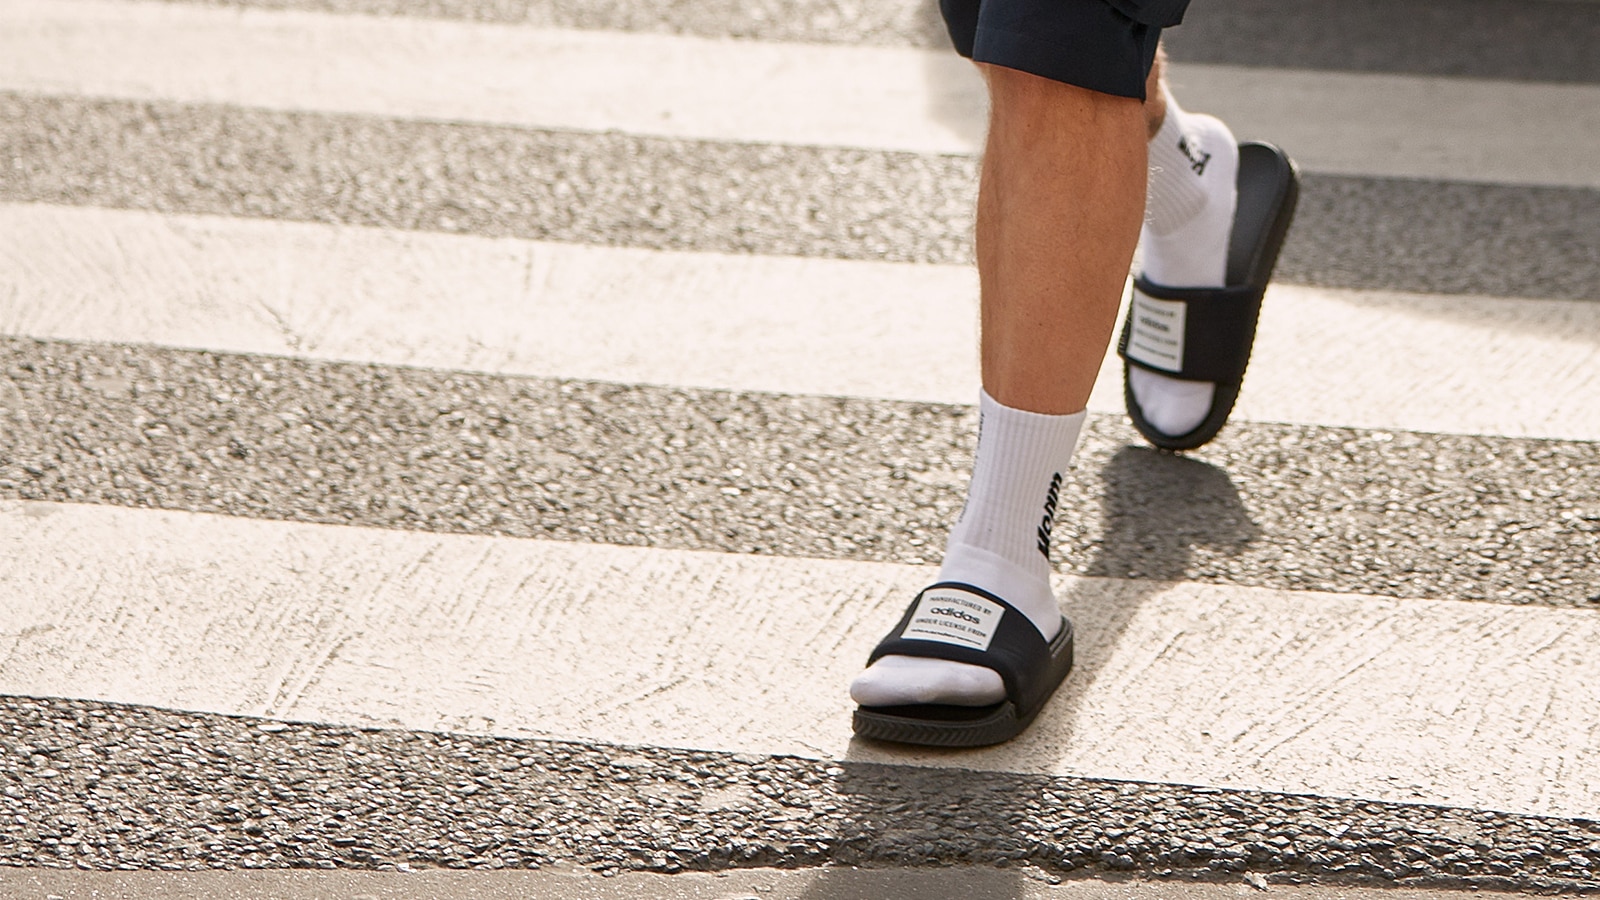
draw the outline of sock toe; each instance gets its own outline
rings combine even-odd
[[[1135,366],[1129,366],[1127,374],[1130,387],[1146,422],[1165,435],[1175,437],[1187,434],[1199,426],[1209,414],[1215,394],[1214,383],[1178,379]]]
[[[952,661],[891,655],[879,659],[856,677],[850,685],[850,697],[862,706],[890,706],[935,703],[971,706],[982,706],[998,702],[1005,697],[1004,683],[998,673],[984,667]]]

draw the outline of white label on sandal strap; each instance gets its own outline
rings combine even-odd
[[[1187,304],[1182,301],[1163,300],[1150,297],[1135,288],[1132,295],[1132,326],[1125,355],[1129,359],[1153,368],[1174,372],[1182,371]]]
[[[1005,611],[1003,606],[966,591],[946,588],[928,590],[921,597],[901,637],[908,639],[935,641],[986,651]]]

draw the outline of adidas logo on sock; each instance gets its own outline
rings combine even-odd
[[[1212,154],[1208,152],[1191,147],[1186,137],[1181,137],[1178,143],[1178,149],[1190,160],[1191,168],[1197,175],[1203,175],[1204,170]]]
[[[1047,494],[1044,506],[1044,514],[1037,532],[1039,551],[1049,560],[1050,539],[1053,526],[1053,519],[1058,503],[1059,489],[1062,479],[1060,472],[1053,475]]]

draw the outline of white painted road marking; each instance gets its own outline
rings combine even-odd
[[[775,869],[736,868],[714,872],[681,872],[669,875],[633,871],[616,874],[548,866],[536,871],[505,869],[446,870],[432,868],[409,872],[338,870],[314,872],[286,869],[163,871],[100,871],[63,868],[0,868],[0,895],[17,898],[56,898],[63,900],[325,900],[330,897],[453,900],[691,900],[714,897],[760,897],[764,900],[813,900],[818,897],[870,897],[879,900],[937,900],[1002,897],[1018,900],[1241,900],[1248,888],[1240,883],[1211,883],[1196,881],[1074,878],[1055,885],[1019,866],[856,868],[847,866]],[[1273,900],[1463,900],[1459,890],[1273,884]]]
[[[1600,811],[1600,619],[1584,611],[1140,581],[1068,579],[1056,583],[1079,630],[1079,669],[1036,726],[1011,745],[956,755],[852,744],[844,685],[932,570],[917,567],[428,534],[102,507],[0,502],[0,691],[351,724],[775,753],[1257,789],[1592,818]],[[0,206],[0,333],[605,380],[968,403],[976,389],[975,276],[966,268],[613,249],[358,228],[12,204]],[[982,92],[970,67],[946,51],[783,44],[113,0],[0,0],[0,90],[700,138],[972,154],[982,133]],[[1347,426],[1600,440],[1600,307],[1592,303],[1331,290],[1274,286],[1237,418]],[[1310,172],[1600,188],[1600,122],[1600,86],[1176,65],[1173,76],[1188,107],[1224,114],[1240,135],[1282,142]],[[1121,412],[1118,363],[1108,360],[1093,406]]]
[[[0,89],[143,100],[218,103],[273,109],[352,113],[749,142],[834,145],[934,153],[974,153],[984,132],[983,85],[970,65],[945,50],[776,43],[650,34],[567,30],[424,19],[245,9],[127,0],[8,0],[0,5]],[[1570,149],[1600,145],[1600,86],[1177,64],[1172,75],[1186,107],[1222,115],[1242,138],[1266,137],[1283,144],[1308,172],[1600,188],[1600,156]]]
[[[0,88],[121,98],[234,104],[269,109],[361,113],[389,116],[740,141],[843,145],[927,152],[969,152],[981,133],[982,86],[968,64],[952,54],[911,49],[784,44],[650,34],[549,29],[424,19],[227,8],[120,0],[9,0],[0,6]]]
[[[1306,171],[1327,174],[1488,182],[1509,185],[1600,187],[1600,157],[1572,151],[1600,141],[1600,86],[1495,81],[1469,78],[1173,64],[1169,80],[1185,108],[1217,115],[1242,139],[1264,139],[1283,146]]]
[[[958,755],[874,748],[850,742],[846,684],[883,630],[934,571],[913,566],[616,547],[259,521],[186,513],[9,502],[0,511],[0,693],[59,696],[334,723],[884,761],[1303,793],[1593,818],[1600,810],[1600,620],[1585,611],[1139,581],[1062,579],[1056,585],[1079,629],[1078,668],[1038,723],[1012,744]]]
[[[78,341],[105,341],[620,382],[959,403],[974,403],[978,381],[976,275],[967,267],[625,249],[323,225],[0,203],[0,333]],[[1600,305],[1593,302],[1424,295],[1280,285],[1271,287],[1236,420],[1600,441]],[[1090,408],[1122,413],[1120,360],[1109,353]]]

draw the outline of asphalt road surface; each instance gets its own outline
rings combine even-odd
[[[1405,900],[1464,887],[1550,893],[1600,889],[1600,234],[1600,4],[1586,0],[1200,0],[1168,40],[1179,101],[1287,149],[1304,170],[1304,192],[1234,422],[1213,445],[1181,457],[1149,451],[1122,416],[1120,367],[1107,363],[1057,522],[1057,590],[1080,635],[1078,669],[1027,735],[995,749],[934,753],[852,740],[845,685],[937,560],[962,499],[976,425],[976,283],[969,240],[984,100],[974,72],[945,48],[935,10],[911,0],[0,0],[0,894],[8,897],[1241,897]]]

